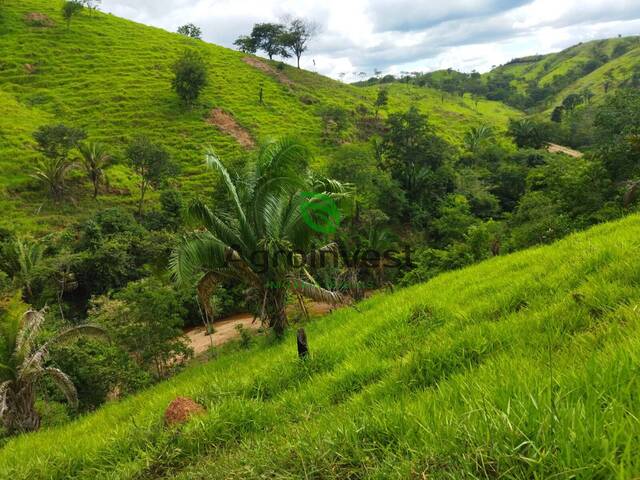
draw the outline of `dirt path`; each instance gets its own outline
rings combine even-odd
[[[241,60],[249,65],[262,71],[274,77],[281,83],[290,87],[294,85],[294,82],[289,79],[285,74],[275,69],[268,64],[254,57],[245,57]]]
[[[214,323],[214,327],[215,331],[213,335],[206,335],[206,330],[204,326],[195,327],[186,331],[185,333],[195,354],[198,355],[203,353],[213,346],[217,347],[238,338],[239,334],[236,328],[239,325],[254,331],[260,329],[261,323],[259,319],[253,320],[253,315],[247,313],[230,316]],[[308,302],[307,308],[311,317],[316,317],[328,314],[332,309],[332,305],[315,302]]]
[[[567,147],[551,143],[547,144],[547,150],[551,153],[561,153],[565,154],[574,158],[580,158],[585,155],[581,152],[577,151]]]
[[[206,121],[210,124],[216,126],[221,131],[235,138],[238,143],[246,149],[250,149],[255,146],[255,142],[249,133],[239,125],[236,121],[230,114],[219,108],[214,108],[210,113]]]

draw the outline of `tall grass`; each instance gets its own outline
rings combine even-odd
[[[640,215],[569,237],[556,244],[495,259],[464,270],[444,274],[423,285],[366,300],[357,311],[345,308],[307,326],[312,357],[299,362],[292,333],[281,344],[262,337],[253,347],[230,352],[139,395],[105,407],[70,424],[11,440],[0,452],[0,477],[13,479],[148,478],[210,479],[247,478],[637,478],[640,474],[638,443],[640,439],[640,270],[635,260],[640,248]],[[207,407],[206,414],[173,431],[164,428],[162,418],[166,405],[178,395],[190,395]]]

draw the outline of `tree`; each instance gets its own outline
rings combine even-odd
[[[52,158],[67,159],[70,151],[77,146],[79,142],[85,138],[86,134],[83,130],[67,126],[63,124],[51,125],[42,126],[32,134],[37,143],[36,149],[48,158]]]
[[[82,2],[87,9],[88,9],[90,13],[94,12],[98,10],[102,2],[102,0],[82,0]]]
[[[289,22],[285,32],[283,34],[283,43],[286,48],[290,49],[293,54],[297,59],[297,67],[300,68],[300,59],[302,55],[308,48],[308,42],[317,32],[318,28],[316,24],[307,20],[300,18],[295,18]]]
[[[250,36],[241,36],[234,41],[234,45],[241,51],[245,53],[251,54],[255,54],[257,50],[257,46],[254,38]]]
[[[551,121],[555,123],[561,123],[562,121],[563,116],[565,107],[563,106],[556,106],[552,112],[551,117]]]
[[[69,158],[69,154],[86,135],[83,130],[65,126],[64,124],[41,126],[33,135],[37,143],[36,149],[46,157],[38,161],[34,168],[32,176],[46,187],[54,200],[59,201],[63,199],[65,192],[65,185],[67,174],[76,165]]]
[[[427,197],[436,200],[443,192],[443,186],[447,181],[440,171],[450,150],[448,144],[437,136],[426,115],[421,114],[415,107],[411,107],[406,113],[395,113],[389,116],[387,123],[387,131],[383,137],[381,167],[390,172],[393,178],[398,181],[407,195],[409,201],[419,205]]]
[[[473,153],[477,153],[482,147],[495,138],[495,134],[491,126],[484,124],[476,127],[472,127],[465,133],[464,140],[465,145],[468,150]]]
[[[307,223],[321,203],[344,196],[344,188],[336,181],[321,181],[310,175],[308,150],[296,141],[286,138],[268,143],[261,149],[257,161],[249,165],[240,182],[233,182],[229,173],[217,156],[212,151],[207,154],[207,165],[221,176],[232,206],[225,212],[212,210],[199,200],[190,206],[189,215],[199,230],[188,236],[172,255],[170,267],[174,279],[180,284],[197,284],[198,295],[208,318],[214,317],[210,299],[217,285],[226,280],[245,283],[258,306],[256,314],[280,336],[287,325],[286,303],[288,294],[304,295],[313,299],[335,304],[343,300],[339,294],[323,289],[316,284],[302,265],[321,251],[329,252],[334,247],[332,243],[319,249],[313,248],[312,241],[321,234]]]
[[[508,134],[512,137],[519,148],[534,148],[538,149],[543,147],[549,135],[549,130],[546,124],[526,118],[524,119],[515,120],[511,119],[509,123]]]
[[[5,429],[11,433],[18,433],[38,430],[41,418],[35,408],[36,390],[43,378],[48,377],[63,393],[71,406],[75,408],[78,403],[77,392],[69,377],[59,369],[45,365],[52,345],[74,340],[81,336],[104,338],[106,334],[103,329],[92,325],[81,325],[67,329],[57,334],[41,345],[37,345],[37,339],[45,320],[45,311],[28,310],[23,316],[5,313],[0,323],[0,379],[0,419]]]
[[[274,56],[278,55],[284,58],[288,58],[290,55],[286,47],[283,42],[285,38],[286,28],[284,25],[272,23],[262,23],[254,25],[250,36],[256,49],[263,50],[268,56],[271,61]]]
[[[69,31],[71,21],[73,17],[77,15],[83,10],[84,6],[83,2],[78,0],[68,0],[64,2],[62,9],[62,15],[67,24],[67,28]]]
[[[157,187],[171,170],[170,156],[164,148],[153,143],[147,137],[136,137],[127,148],[126,155],[131,167],[140,178],[140,196],[138,208],[138,214],[142,215],[144,203],[145,195],[149,187]]]
[[[583,103],[583,97],[579,94],[574,93],[569,95],[563,100],[562,104],[566,111],[571,112],[578,106]]]
[[[16,238],[13,242],[13,254],[11,258],[13,264],[9,270],[12,270],[15,286],[21,289],[25,298],[30,301],[33,299],[33,283],[37,273],[37,269],[41,263],[44,255],[44,249],[42,245],[37,242],[28,239]]]
[[[191,23],[180,26],[177,30],[177,33],[192,38],[201,40],[202,31],[201,28],[192,23]]]
[[[184,311],[177,299],[174,289],[153,278],[150,278],[130,283],[123,289],[111,297],[105,296],[95,300],[89,314],[92,321],[107,328],[115,342],[126,350],[144,367],[153,371],[157,378],[166,377],[176,360],[190,357],[193,353],[186,343],[182,330]]]
[[[175,75],[172,84],[175,91],[186,105],[192,105],[198,97],[207,83],[207,68],[203,58],[196,50],[186,50],[173,66],[173,70]]]
[[[66,192],[66,179],[68,174],[75,166],[74,162],[70,162],[63,158],[45,158],[39,160],[34,167],[31,176],[42,184],[48,191],[51,198],[57,202],[63,200]]]
[[[105,147],[98,143],[91,143],[89,144],[80,144],[78,148],[80,152],[83,165],[89,179],[92,183],[93,187],[93,198],[96,199],[98,195],[100,185],[106,182],[106,175],[104,170],[111,161],[111,157]]]
[[[389,95],[388,90],[387,88],[383,88],[378,91],[378,92],[376,100],[374,104],[375,108],[376,116],[377,116],[380,109],[386,107],[388,103]]]

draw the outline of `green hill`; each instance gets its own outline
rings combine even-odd
[[[63,123],[86,129],[89,139],[104,142],[118,155],[132,136],[142,134],[166,146],[181,167],[181,175],[176,180],[185,192],[193,192],[212,187],[201,166],[203,150],[211,144],[226,160],[242,160],[248,153],[233,137],[208,122],[213,108],[220,108],[235,120],[241,133],[245,131],[256,144],[270,136],[295,133],[311,146],[319,163],[336,149],[322,142],[322,124],[319,113],[326,105],[340,105],[353,113],[362,104],[372,110],[378,87],[361,89],[287,66],[280,72],[267,62],[249,65],[241,53],[100,13],[83,14],[72,21],[68,30],[62,19],[59,2],[44,0],[5,0],[0,8],[0,161],[4,171],[0,184],[0,208],[6,213],[0,223],[33,230],[62,225],[98,207],[89,197],[77,192],[75,205],[49,205],[32,184],[30,166],[36,155],[32,147],[31,133],[42,124]],[[428,114],[441,133],[453,143],[459,142],[463,132],[472,124],[489,123],[501,127],[518,112],[495,102],[482,102],[477,106],[469,100],[442,100],[438,92],[406,86],[392,86],[388,111],[396,111],[415,105]],[[199,105],[190,110],[182,107],[171,89],[171,65],[185,48],[198,49],[207,60],[210,80]],[[114,193],[101,199],[100,206],[131,203],[133,198],[125,193],[136,189],[127,167],[118,164],[109,174]],[[265,105],[259,105],[259,90],[263,88]]]
[[[640,436],[639,366],[640,358],[640,275],[632,259],[640,247],[640,216],[635,215],[615,223],[600,226],[548,246],[498,258],[467,269],[442,275],[423,285],[387,295],[377,295],[361,304],[358,311],[346,308],[307,326],[312,357],[298,362],[292,333],[280,344],[263,337],[253,348],[224,354],[216,360],[193,368],[146,392],[105,407],[70,424],[10,440],[0,452],[1,479],[236,478],[637,478],[640,473],[637,447]],[[176,430],[163,427],[163,410],[174,397],[188,395],[205,405],[207,413]]]
[[[546,110],[560,104],[568,95],[590,90],[598,100],[603,97],[605,92],[631,83],[636,72],[640,71],[640,36],[627,37],[592,41],[576,45],[557,53],[520,58],[496,68],[484,76],[488,83],[502,76],[509,76],[511,85],[518,93],[531,95],[530,84],[537,85],[539,98],[534,98],[533,103],[536,108]]]

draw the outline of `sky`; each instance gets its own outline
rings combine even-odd
[[[277,21],[287,15],[306,18],[318,24],[319,32],[311,41],[309,50],[302,58],[302,67],[336,78],[351,81],[373,74],[374,70],[397,75],[403,72],[425,72],[448,68],[469,72],[474,70],[483,72],[517,57],[558,51],[580,42],[609,37],[640,34],[640,0],[277,0],[102,0],[102,10],[142,23],[174,31],[182,24],[194,23],[202,28],[204,41],[230,47],[238,36],[249,33],[254,23]]]

